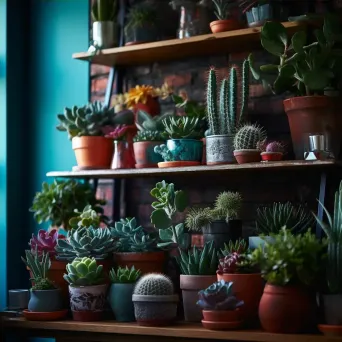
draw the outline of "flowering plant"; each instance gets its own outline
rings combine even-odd
[[[28,245],[31,247],[31,251],[35,256],[36,252],[40,257],[45,251],[45,253],[49,253],[49,254],[52,258],[56,253],[55,248],[58,239],[63,239],[66,237],[65,236],[58,234],[58,230],[56,229],[52,229],[51,231],[39,230],[36,236],[33,233]]]
[[[104,135],[106,138],[110,138],[118,141],[120,140],[124,140],[126,132],[127,132],[128,126],[124,125],[119,125],[115,127],[109,126],[104,127],[103,130]]]

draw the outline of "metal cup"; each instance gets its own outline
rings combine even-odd
[[[325,151],[326,149],[326,140],[324,135],[310,135],[309,138],[310,147],[310,151]]]

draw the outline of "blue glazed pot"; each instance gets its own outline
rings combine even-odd
[[[61,290],[57,289],[51,290],[30,290],[30,299],[28,305],[28,310],[34,312],[50,312],[61,311],[63,308],[63,301],[62,294]]]
[[[167,141],[167,148],[172,154],[174,161],[192,161],[201,162],[202,158],[203,150],[203,142],[199,140],[191,139],[171,139]]]
[[[117,321],[122,322],[130,322],[135,321],[134,308],[132,300],[133,291],[134,289],[135,283],[113,283],[111,286],[108,297],[108,300]]]
[[[269,4],[266,4],[258,6],[251,8],[248,12],[247,10],[246,15],[249,27],[261,26],[268,20],[269,20],[273,19],[273,15],[272,6]]]

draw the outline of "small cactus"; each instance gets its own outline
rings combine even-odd
[[[267,144],[266,148],[266,152],[274,152],[283,153],[284,151],[284,147],[282,143],[275,141],[272,142]]]
[[[166,276],[162,274],[154,273],[150,273],[140,278],[135,287],[134,292],[135,295],[171,295],[174,293],[174,289],[172,281]]]
[[[254,149],[252,150],[258,149],[259,143],[265,140],[266,138],[266,133],[263,127],[261,127],[255,124],[247,124],[243,126],[242,126],[236,134],[234,140],[234,149],[237,150],[250,149]]]

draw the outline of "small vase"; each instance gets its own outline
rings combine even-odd
[[[133,155],[133,151],[132,144],[126,141],[119,141],[115,140],[114,143],[114,153],[112,162],[111,169],[127,169],[134,168],[135,162]]]

